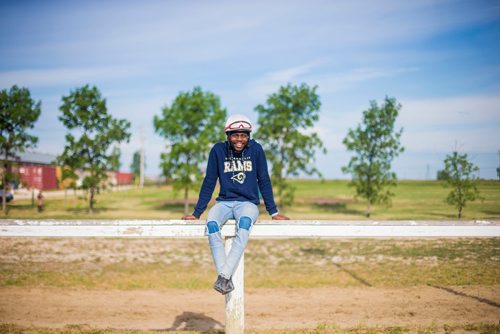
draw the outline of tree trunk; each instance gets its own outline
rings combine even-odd
[[[94,213],[93,207],[93,203],[95,191],[95,188],[93,187],[90,188],[89,205],[89,210],[91,214]]]
[[[3,182],[2,183],[3,187],[2,200],[2,209],[5,215],[7,215],[6,198],[6,189],[7,189],[5,185],[5,178],[3,178]]]
[[[189,206],[188,201],[188,196],[189,188],[187,187],[185,187],[184,200],[184,214],[187,215],[188,213]]]
[[[462,213],[462,206],[459,206],[458,217],[458,219],[461,219]]]
[[[369,218],[370,218],[371,212],[371,204],[369,199],[367,202],[366,217]]]
[[[7,187],[6,183],[7,163],[7,151],[4,158],[5,159],[4,161],[2,175],[2,185],[3,189],[2,196],[2,211],[3,211],[5,215],[7,215],[6,196],[6,191]]]

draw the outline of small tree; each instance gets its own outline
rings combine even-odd
[[[74,206],[76,206],[76,202],[77,198],[76,193],[78,176],[74,170],[69,166],[64,165],[59,161],[56,162],[61,166],[61,181],[64,189],[65,207],[67,207],[67,189],[73,189],[74,198],[73,199]]]
[[[210,92],[203,92],[200,87],[195,87],[192,92],[181,92],[175,99],[171,106],[165,106],[162,110],[162,116],[154,116],[154,125],[156,133],[168,140],[167,152],[161,154],[163,173],[167,178],[171,178],[175,190],[184,190],[184,213],[188,215],[188,199],[189,189],[199,189],[204,174],[199,169],[206,163],[210,149],[215,143],[225,139],[223,128],[226,115],[226,109],[221,108],[219,97]]]
[[[437,173],[437,180],[440,181],[444,181],[449,178],[449,176],[445,170],[439,170]]]
[[[395,131],[395,122],[401,107],[394,98],[386,97],[383,104],[379,107],[375,101],[370,101],[370,108],[363,112],[362,124],[354,130],[350,129],[343,141],[348,151],[356,153],[347,166],[342,167],[342,172],[352,174],[351,185],[356,188],[356,196],[367,199],[366,218],[371,216],[371,205],[378,203],[389,205],[394,194],[391,189],[396,183],[396,174],[391,171],[391,161],[405,150],[400,143],[400,139],[403,129]]]
[[[136,184],[139,182],[141,166],[141,152],[142,151],[138,150],[134,152],[132,162],[130,166],[131,172],[133,173]],[[144,161],[144,165],[143,167],[144,169],[146,168],[146,164]]]
[[[121,166],[120,158],[121,156],[121,152],[119,147],[115,146],[112,150],[109,161],[109,169],[112,171],[119,171]]]
[[[57,158],[62,165],[70,166],[72,170],[81,169],[88,174],[84,177],[82,187],[89,190],[89,211],[93,213],[94,197],[101,187],[101,182],[107,178],[106,172],[114,155],[108,152],[113,144],[129,140],[130,136],[129,132],[130,122],[123,119],[116,119],[109,115],[106,106],[106,100],[102,98],[101,94],[95,86],[91,88],[86,85],[73,91],[69,95],[62,98],[63,103],[60,107],[62,114],[58,119],[71,131],[66,136],[66,144],[63,153]]]
[[[121,165],[120,159],[121,155],[121,152],[119,147],[118,146],[114,146],[111,152],[111,153],[108,166],[108,170],[112,172],[118,173],[120,169]],[[117,181],[117,176],[115,173],[115,179],[108,183],[111,187],[117,186],[118,185]]]
[[[463,209],[468,201],[473,201],[477,199],[481,199],[477,185],[479,179],[473,174],[479,171],[479,168],[467,160],[467,154],[460,154],[455,151],[451,155],[447,155],[444,161],[445,166],[444,170],[447,176],[445,180],[445,186],[453,188],[446,198],[447,203],[454,206],[458,209],[458,218],[461,219]]]
[[[35,147],[38,140],[36,136],[31,135],[26,131],[33,128],[41,113],[41,102],[35,102],[30,95],[30,91],[26,88],[20,88],[15,85],[8,91],[7,89],[0,91],[0,159],[2,165],[1,176],[3,194],[2,199],[2,211],[7,215],[6,194],[7,196],[8,183],[14,180],[15,176],[12,171],[13,162],[19,159],[16,152],[24,152],[26,148]]]
[[[295,188],[287,183],[287,177],[296,176],[301,172],[310,175],[315,174],[321,177],[321,173],[313,165],[315,158],[316,150],[326,153],[318,134],[310,130],[319,119],[319,113],[321,104],[319,96],[316,92],[317,86],[311,87],[304,83],[299,86],[288,85],[280,88],[278,92],[269,96],[265,105],[258,105],[255,109],[259,114],[258,122],[259,128],[254,137],[259,139],[272,166],[271,176],[273,184],[277,189],[277,193],[280,199],[280,205],[283,207],[293,204]]]

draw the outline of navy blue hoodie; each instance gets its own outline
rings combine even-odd
[[[215,201],[249,201],[259,206],[259,189],[261,193],[268,212],[271,216],[278,212],[274,199],[271,182],[269,177],[266,157],[261,145],[252,139],[241,152],[237,152],[232,149],[227,141],[215,144],[211,150],[208,161],[205,177],[199,194],[199,198],[193,214],[198,219],[206,209],[215,188],[218,178],[220,183],[220,192]]]

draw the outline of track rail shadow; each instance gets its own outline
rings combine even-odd
[[[345,268],[338,263],[333,263],[338,269],[346,273],[359,282],[364,285],[368,287],[372,287],[373,285],[355,273]]]
[[[476,296],[470,295],[467,294],[459,291],[454,290],[448,287],[439,286],[435,285],[428,285],[436,289],[440,289],[458,296],[474,299],[478,301],[494,307],[500,308],[500,304],[488,299]]]

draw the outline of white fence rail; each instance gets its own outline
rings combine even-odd
[[[252,237],[278,238],[283,237],[295,238],[304,237],[445,237],[500,237],[500,221],[494,221],[331,221],[307,220],[274,221],[270,220],[259,220],[252,230]],[[78,237],[205,237],[205,221],[163,220],[0,220],[0,236]],[[229,221],[222,230],[223,236],[233,236],[235,230],[234,221]]]
[[[297,220],[282,221],[260,220],[252,229],[252,238],[300,238],[323,237],[424,237],[500,237],[500,221],[331,221]],[[150,237],[197,238],[206,236],[205,221],[163,220],[0,220],[0,237]],[[243,256],[232,279],[236,289],[225,297],[225,319],[226,333],[244,333],[244,258]],[[227,237],[226,242],[226,253],[230,249],[235,231],[234,221],[229,221],[222,230],[222,234]]]

